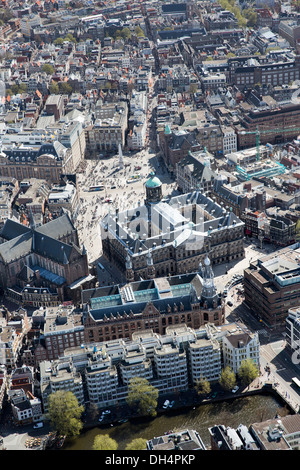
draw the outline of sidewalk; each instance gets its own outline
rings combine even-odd
[[[39,429],[33,429],[33,425],[29,425],[22,427],[18,428],[17,426],[7,424],[3,425],[1,423],[0,428],[0,434],[3,438],[3,442],[0,446],[0,450],[38,450],[39,446],[29,448],[26,444],[28,440],[41,439],[41,443],[48,435],[49,431],[49,425],[44,425],[44,427]]]

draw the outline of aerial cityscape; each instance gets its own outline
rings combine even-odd
[[[155,465],[160,452],[174,451],[174,463],[192,464],[195,450],[300,450],[300,3],[295,0],[176,0],[2,0],[0,8],[0,450],[91,450],[116,451],[109,464],[142,465],[141,457],[118,458],[118,450],[146,450]]]

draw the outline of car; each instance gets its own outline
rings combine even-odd
[[[36,423],[33,427],[35,429],[42,428],[43,427],[43,423],[41,422]]]
[[[102,412],[102,415],[110,414],[112,412],[110,410],[106,410]]]
[[[169,403],[169,408],[172,408],[174,406],[175,402],[176,401],[171,401],[170,405]]]
[[[106,203],[111,203],[112,201],[112,200],[108,198],[108,199],[105,200]]]
[[[229,302],[228,300],[227,305],[231,307],[233,306],[233,303],[230,301]]]
[[[141,166],[135,166],[134,168],[137,172],[137,170],[141,170]]]
[[[216,392],[214,392],[211,397],[212,398],[217,398],[215,397],[219,394]]]
[[[240,387],[236,386],[232,389],[232,393],[236,393],[239,389],[239,388]]]
[[[116,187],[117,186],[113,185],[112,184],[111,189],[115,189]]]
[[[171,401],[167,400],[164,402],[163,409],[167,409],[169,407],[170,403],[170,402]]]

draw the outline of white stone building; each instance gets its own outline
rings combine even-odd
[[[260,364],[260,352],[259,348],[260,346],[258,333],[249,334],[244,332],[240,333],[235,333],[224,336],[222,341],[223,353],[223,361],[224,367],[228,366],[237,374],[243,360],[251,359],[258,368],[259,370]]]
[[[237,152],[237,136],[232,127],[228,126],[229,127],[222,127],[223,139],[223,153],[224,155],[229,154],[233,152]]]

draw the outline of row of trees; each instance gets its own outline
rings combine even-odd
[[[220,5],[226,10],[228,10],[232,12],[236,18],[240,27],[244,27],[248,26],[251,27],[255,25],[257,21],[257,13],[252,8],[248,8],[243,10],[241,10],[239,6],[236,5],[235,0],[219,0]]]
[[[250,359],[245,359],[247,360],[242,361],[237,375],[243,386],[249,386],[254,379],[258,377],[259,373],[258,369],[254,362]],[[222,370],[220,378],[219,383],[224,390],[229,391],[235,387],[237,383],[237,379],[236,375],[228,365]],[[199,395],[208,395],[211,391],[210,383],[206,380],[200,379],[197,383],[195,387],[196,390]]]
[[[125,28],[119,29],[110,28],[107,33],[107,36],[109,36],[116,40],[118,40],[122,39],[125,41],[130,40],[132,36],[131,31],[128,27],[123,27]],[[141,27],[140,26],[136,26],[134,30],[135,35],[138,37],[145,37],[145,35]]]

